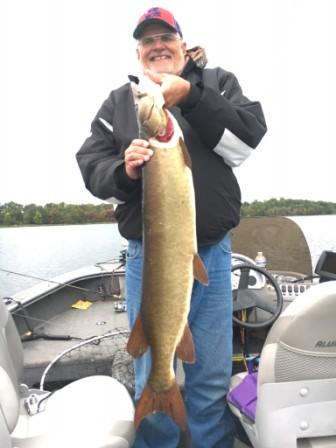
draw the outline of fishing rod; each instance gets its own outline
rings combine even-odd
[[[52,280],[29,274],[22,273],[0,267],[0,271],[7,273],[32,279],[38,280],[44,282],[51,283],[61,287],[67,287],[78,290],[84,292],[93,293],[101,296],[102,298],[107,296],[112,298],[116,295],[112,294],[107,294],[104,292],[98,290],[94,290],[74,285],[71,283],[66,282],[62,283],[55,280]],[[120,263],[112,272],[112,277],[116,271],[125,265],[123,260],[119,259]]]
[[[100,341],[100,336],[93,336],[84,339],[80,337],[68,335],[52,334],[37,331],[30,326],[28,319],[37,323],[42,324],[47,324],[57,329],[57,324],[49,320],[34,317],[29,315],[25,309],[20,302],[13,299],[14,302],[18,304],[19,308],[17,309],[22,311],[22,315],[19,311],[12,311],[11,314],[18,317],[22,317],[26,324],[28,331],[20,337],[22,342],[27,342],[38,339],[51,340],[75,340],[86,341],[90,339],[90,343],[98,345]],[[120,335],[124,330],[123,328],[122,331],[120,329]],[[91,341],[92,338],[96,338],[96,339]],[[119,331],[117,328],[115,331]]]
[[[57,329],[57,324],[49,320],[37,318],[29,315],[29,314],[21,302],[11,298],[6,298],[17,304],[18,306],[17,310],[10,313],[14,316],[21,317],[25,323],[28,331],[20,336],[21,342],[27,342],[39,339],[59,341],[62,340],[73,340],[75,339],[82,340],[82,338],[76,337],[70,335],[60,334],[53,334],[45,333],[42,331],[34,329],[30,324],[31,321],[41,324],[48,324]]]
[[[3,300],[16,303],[19,307],[14,311],[13,309],[12,314],[22,318],[26,325],[28,332],[21,336],[22,342],[38,339],[61,340],[81,339],[82,338],[77,338],[70,335],[50,334],[45,333],[32,328],[29,321],[33,320],[44,323],[48,323],[48,321],[31,317],[21,302],[11,297],[3,297]],[[0,267],[0,271],[11,274],[38,280],[44,282],[52,283],[62,288],[67,287],[88,293],[94,294],[104,298],[106,297],[119,299],[120,297],[115,294],[108,294],[104,287],[95,290],[74,285],[68,282],[59,282],[55,280],[46,279],[41,277],[15,271]],[[112,278],[117,271],[125,265],[125,251],[122,251],[119,258],[120,263],[112,272]],[[105,263],[95,263],[97,267]],[[116,262],[117,260],[110,260]]]

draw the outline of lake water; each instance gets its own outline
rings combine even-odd
[[[49,279],[58,275],[96,262],[109,260],[119,256],[122,245],[122,240],[116,224],[93,224],[89,225],[46,226],[18,227],[0,228],[0,268],[26,274],[37,276],[44,279]],[[6,273],[0,271],[0,297],[9,295],[36,284],[37,280]]]
[[[39,277],[47,280],[65,272],[90,264],[107,260],[118,257],[122,247],[122,240],[116,224],[95,224],[91,225],[39,226],[34,227],[0,228],[0,268]],[[314,268],[320,253],[324,250],[331,250],[336,251],[336,215],[323,216],[295,217],[291,219],[298,223],[306,237],[312,257],[312,261]],[[35,284],[37,280],[3,272],[0,269],[0,297],[10,295]]]

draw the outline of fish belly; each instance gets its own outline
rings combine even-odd
[[[142,296],[141,315],[144,328],[152,353],[152,368],[149,383],[156,392],[169,389],[174,381],[173,360],[176,347],[180,340],[186,325],[193,282],[193,258],[196,252],[196,239],[194,194],[191,170],[185,163],[181,148],[178,144],[176,147],[167,149],[154,149],[154,154],[149,164],[145,167],[143,175],[144,257],[143,285]]]

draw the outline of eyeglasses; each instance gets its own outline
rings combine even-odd
[[[148,48],[154,45],[156,41],[158,41],[162,44],[169,44],[173,43],[173,42],[181,39],[179,35],[176,33],[161,33],[163,34],[158,34],[144,37],[140,39],[139,38],[138,45],[139,45],[143,47],[147,47]]]

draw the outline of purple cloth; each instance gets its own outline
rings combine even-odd
[[[242,413],[247,416],[250,420],[255,421],[257,399],[257,398],[256,396],[255,399],[254,399],[243,408]]]
[[[246,375],[246,377],[234,388],[228,393],[227,397],[228,401],[237,407],[240,411],[243,414],[253,421],[255,421],[256,406],[257,398],[257,372],[253,372]]]

